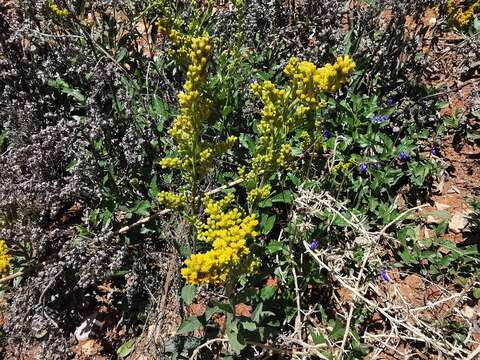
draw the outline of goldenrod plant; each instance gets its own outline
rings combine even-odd
[[[6,240],[0,240],[0,277],[2,277],[8,275],[10,270],[12,260],[12,256],[9,254],[9,250],[5,241]]]
[[[480,1],[478,0],[463,1],[453,0],[447,0],[446,6],[447,12],[448,17],[450,18],[454,25],[461,29],[465,29],[470,23],[473,18],[475,13],[479,11],[480,7]]]
[[[229,210],[224,209],[230,206],[234,199],[233,194],[228,194],[222,200],[216,201],[206,197],[204,201],[205,211],[207,218],[205,223],[201,222],[197,224],[197,238],[213,248],[207,252],[194,254],[185,261],[185,266],[180,272],[188,284],[195,285],[200,285],[208,283],[217,285],[224,284],[232,275],[235,280],[242,274],[249,275],[255,273],[258,267],[256,261],[247,245],[247,241],[257,236],[255,229],[258,224],[255,214],[245,216],[241,210],[235,207]]]
[[[461,108],[453,123],[440,119],[453,95],[434,79],[449,78],[435,62],[437,54],[462,64],[450,68],[458,85],[475,75],[475,38],[466,38],[477,26],[478,1],[390,0],[384,1],[304,0],[300,1],[126,0],[102,1],[24,0],[2,2],[0,21],[0,174],[0,290],[2,349],[6,358],[18,358],[33,353],[43,359],[74,357],[81,347],[70,342],[96,312],[114,320],[98,330],[100,352],[109,358],[146,357],[176,359],[246,359],[284,357],[360,359],[385,356],[400,343],[406,351],[427,353],[436,358],[467,358],[474,348],[475,318],[466,319],[480,297],[478,281],[479,249],[474,243],[479,206],[464,219],[469,221],[462,236],[470,242],[454,245],[443,238],[449,227],[448,220],[433,225],[416,216],[440,189],[452,149],[448,135],[454,135],[455,145],[478,143],[478,110],[463,117]],[[396,298],[391,290],[413,276],[428,284],[426,292],[440,288],[442,298],[426,304]],[[449,6],[451,24],[463,29],[465,41],[457,42],[445,56],[445,21],[437,11]],[[449,298],[453,308],[440,318],[433,316]],[[345,302],[344,289],[350,289],[355,299]],[[448,216],[443,210],[432,214],[442,220]],[[447,187],[457,179],[449,177]]]
[[[292,147],[288,138],[296,131],[300,131],[306,151],[311,144],[311,139],[319,136],[321,132],[321,123],[317,119],[316,114],[326,106],[328,94],[337,92],[342,85],[346,84],[356,67],[355,62],[347,55],[338,57],[336,63],[318,67],[310,61],[301,61],[295,57],[291,58],[284,71],[289,79],[288,85],[282,89],[270,81],[266,81],[261,85],[257,83],[252,84],[252,90],[255,96],[263,102],[262,117],[258,125],[259,136],[255,154],[251,161],[251,170],[247,171],[243,166],[239,170],[240,175],[255,182],[255,186],[250,189],[248,196],[249,202],[266,198],[270,195],[270,185],[263,182],[277,169],[292,170],[294,157]],[[312,128],[317,128],[312,133]]]

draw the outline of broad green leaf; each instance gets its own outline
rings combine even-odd
[[[192,332],[196,330],[202,326],[202,324],[199,319],[195,316],[191,316],[183,320],[178,329],[176,335],[180,335]]]
[[[451,216],[451,215],[448,211],[444,210],[434,210],[436,211],[432,211],[422,214],[425,216],[432,216],[441,218],[445,219],[449,219]]]
[[[474,288],[472,292],[473,295],[475,299],[480,300],[480,288]]]
[[[196,286],[186,285],[182,288],[181,292],[181,296],[185,303],[189,305],[191,304],[197,292],[197,288]]]
[[[263,311],[263,303],[259,303],[256,307],[254,311],[253,310],[251,317],[254,322],[259,323],[261,318],[261,315]]]
[[[335,322],[335,324],[330,334],[330,337],[334,340],[336,341],[342,339],[345,333],[345,329],[344,326],[341,321],[337,319]]]
[[[121,357],[124,358],[128,356],[134,349],[135,341],[132,339],[129,340],[121,345],[117,350],[117,354]]]
[[[224,312],[224,310],[223,310],[217,306],[212,306],[214,307],[208,307],[205,311],[205,317],[206,321],[209,321],[213,315],[217,313]]]
[[[291,191],[290,190],[286,190],[282,192],[270,198],[273,204],[278,202],[281,203],[285,203],[289,204],[292,203],[293,199],[293,196]]]
[[[284,246],[281,242],[273,240],[267,245],[267,249],[266,247],[268,253],[272,254],[282,250]]]
[[[240,353],[242,349],[244,349],[246,345],[243,339],[239,334],[238,327],[238,322],[237,320],[233,320],[230,316],[227,316],[226,330],[228,339],[229,339],[229,343],[233,350],[238,354]]]
[[[405,251],[399,252],[399,255],[406,264],[408,264],[412,263],[414,259],[413,258],[410,254],[408,250],[403,250]]]
[[[262,225],[262,226],[261,230],[262,234],[267,235],[272,229],[275,223],[276,217],[276,215],[272,215],[268,217]]]
[[[312,326],[308,326],[308,330],[310,335],[312,338],[314,344],[316,345],[320,345],[325,343],[326,341],[325,337],[313,327]]]
[[[255,331],[257,328],[257,324],[255,322],[248,320],[244,321],[243,321],[240,323],[243,328],[248,331]]]
[[[261,289],[260,294],[261,299],[265,301],[273,297],[274,294],[276,289],[275,287],[266,286]]]
[[[153,198],[155,198],[157,196],[158,192],[157,179],[157,175],[154,175],[151,180],[150,182],[149,191],[149,195]]]
[[[141,216],[147,216],[151,213],[149,211],[151,207],[151,206],[150,202],[146,200],[141,200],[137,202],[132,210],[132,212]]]

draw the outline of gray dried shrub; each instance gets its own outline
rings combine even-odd
[[[232,10],[223,9],[217,13],[214,23],[214,32],[224,44],[228,44],[232,34],[236,32],[240,33],[244,36],[246,46],[253,49],[258,53],[286,62],[290,56],[295,56],[316,61],[320,61],[333,53],[337,52],[345,34],[342,28],[342,22],[346,13],[345,2],[336,0],[330,1],[319,1],[313,0],[299,1],[295,7],[287,6],[287,2],[276,0],[265,1],[259,0],[245,0],[242,9],[233,8]]]
[[[142,242],[135,252],[128,249],[123,239],[111,235],[115,220],[107,226],[92,226],[86,218],[93,209],[109,208],[114,212],[121,206],[128,206],[147,195],[148,189],[145,185],[157,171],[154,163],[158,150],[151,144],[160,137],[153,118],[149,126],[140,127],[136,121],[131,97],[121,80],[132,80],[134,75],[119,71],[118,65],[71,37],[56,37],[50,14],[45,14],[47,1],[32,1],[0,6],[0,133],[5,139],[0,145],[0,225],[0,238],[6,239],[13,251],[26,257],[25,264],[30,268],[20,286],[12,292],[8,323],[5,327],[10,355],[15,357],[15,350],[36,342],[42,343],[41,358],[67,358],[73,331],[96,306],[96,287],[106,281],[112,281],[112,276],[120,270],[129,269],[133,279],[113,303],[114,310],[125,314],[126,323],[135,325],[139,302],[160,287],[158,271],[147,265],[152,260],[142,249]],[[78,100],[52,85],[52,80],[62,80],[85,97]],[[131,65],[146,71],[148,59],[136,56],[138,62]],[[95,2],[95,11],[105,13],[112,4]],[[145,246],[164,247],[162,243],[143,236]],[[90,231],[88,236],[77,236],[76,225],[82,225]],[[126,42],[128,52],[135,52],[134,44]],[[123,111],[115,111],[114,100],[121,104]],[[157,82],[163,83],[168,80],[157,74]],[[68,217],[69,209],[75,209],[72,217]],[[146,266],[131,266],[138,262]],[[139,101],[149,102],[140,96]]]

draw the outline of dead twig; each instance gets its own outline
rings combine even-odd
[[[24,273],[23,271],[20,271],[13,274],[12,274],[0,279],[0,284],[6,283],[9,282],[9,281],[21,276],[25,274]]]

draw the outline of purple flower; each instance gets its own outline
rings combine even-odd
[[[318,246],[318,244],[317,240],[314,239],[310,244],[310,246],[309,246],[312,251],[316,250]]]
[[[396,102],[394,98],[392,97],[388,97],[386,100],[386,104],[387,106],[391,106],[395,104]]]
[[[323,138],[325,139],[329,139],[332,135],[332,133],[328,130],[324,130],[322,134]]]
[[[431,150],[431,154],[434,156],[438,156],[439,154],[439,149],[437,147],[433,147]]]
[[[380,273],[380,274],[384,281],[388,282],[391,281],[391,280],[386,270],[382,270]]]
[[[410,158],[409,154],[405,151],[401,151],[399,155],[399,158],[401,162],[405,162]]]
[[[366,163],[365,162],[361,164],[359,170],[360,168],[360,173],[363,174],[365,174],[367,171],[368,167]]]
[[[376,162],[372,165],[375,170],[379,170],[381,167],[381,166],[380,162]]]
[[[389,119],[387,115],[376,115],[371,118],[372,123],[377,124],[377,125],[382,123]]]

